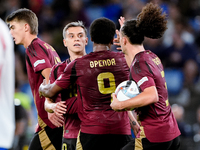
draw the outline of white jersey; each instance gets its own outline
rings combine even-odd
[[[0,19],[0,148],[11,148],[13,142],[14,136],[15,127],[14,110],[14,74],[14,67],[15,69],[14,62],[14,45],[8,28],[6,24],[3,20]]]

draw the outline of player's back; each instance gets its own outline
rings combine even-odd
[[[83,57],[77,61],[75,67],[76,73],[78,77],[77,83],[79,92],[78,95],[79,100],[81,100],[79,107],[80,108],[79,116],[82,122],[81,126],[81,131],[84,132],[94,134],[129,134],[130,127],[127,112],[116,112],[110,108],[111,99],[111,95],[115,90],[118,85],[123,81],[128,79],[129,69],[127,65],[123,54],[119,52],[105,51],[100,51],[98,52],[93,52]]]

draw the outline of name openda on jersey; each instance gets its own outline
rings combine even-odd
[[[100,60],[98,60],[90,61],[90,66],[91,68],[98,67],[111,66],[117,65],[116,64],[115,60],[113,57],[112,59]]]

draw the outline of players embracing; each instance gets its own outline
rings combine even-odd
[[[115,26],[114,22],[106,18],[100,18],[93,21],[90,27],[90,34],[93,45],[93,52],[86,55],[82,53],[77,57],[72,58],[70,54],[71,61],[67,61],[53,67],[51,74],[51,83],[43,82],[39,88],[39,93],[35,93],[35,87],[32,94],[37,98],[38,109],[44,111],[44,99],[38,95],[46,97],[45,104],[46,111],[53,112],[58,116],[65,117],[65,126],[71,114],[78,114],[78,123],[70,126],[76,128],[76,136],[80,127],[80,135],[79,135],[76,149],[91,150],[105,150],[154,149],[179,150],[180,146],[179,136],[180,132],[170,107],[164,74],[163,67],[159,58],[149,50],[145,50],[142,44],[145,36],[152,38],[160,38],[166,29],[166,18],[159,7],[149,2],[138,16],[136,20],[131,20],[125,21],[124,18],[119,19],[121,27],[119,34],[119,42],[123,52],[114,52],[110,50],[113,43],[115,32]],[[35,62],[31,58],[37,56],[34,52],[45,54],[44,47],[39,47],[36,49],[32,49],[34,42],[45,44],[34,34],[34,36],[29,43],[24,45],[27,49],[27,68],[34,74],[39,72],[40,82],[44,76],[48,81],[49,68],[59,59],[55,59],[48,67],[48,73],[44,72],[45,68],[33,71],[34,67],[40,66],[45,61],[41,58]],[[115,94],[111,95],[119,84],[128,79],[135,81],[143,92],[137,96],[129,100],[121,102],[116,98]],[[49,123],[55,131],[56,126],[62,126],[62,120],[59,124],[59,119],[53,121],[47,118],[47,113],[39,114],[39,127],[32,143],[32,149],[36,148],[35,143],[39,143],[40,149],[45,149],[46,143],[42,143],[41,137],[43,133],[51,134],[47,127]],[[67,27],[66,33],[68,40],[64,42],[70,51],[70,46],[76,49],[84,46],[83,51],[87,43],[86,32],[77,33],[77,28],[70,33]],[[131,141],[131,133],[129,117],[130,112],[121,110],[136,108],[139,117],[140,129],[136,125],[137,138]],[[60,92],[65,96],[69,91],[69,87],[76,84],[77,98],[75,94],[71,99],[64,97],[57,101],[50,101]],[[21,22],[19,24],[24,26],[24,35],[29,29],[29,24]],[[67,139],[69,128],[66,128],[64,135]],[[50,45],[44,45],[48,49],[54,51]],[[82,46],[80,41],[85,36],[84,43]],[[29,77],[30,83],[34,85],[33,80]],[[42,108],[38,106],[42,99]],[[52,58],[59,58],[56,53]],[[15,37],[16,44],[22,44],[17,42],[18,38]],[[62,142],[70,145],[67,140]],[[65,43],[71,38],[71,43]],[[132,116],[131,122],[136,119]],[[37,51],[37,49],[43,49],[43,51]],[[13,26],[11,23],[11,29],[14,30]],[[66,103],[59,100],[66,100]],[[130,68],[130,76],[129,73],[129,66]],[[72,116],[72,123],[74,119]]]
[[[131,140],[131,132],[129,120],[127,112],[117,112],[111,109],[110,104],[112,99],[111,95],[115,90],[116,86],[123,81],[128,79],[129,69],[124,58],[124,54],[117,52],[109,51],[112,44],[115,33],[115,26],[114,22],[106,18],[100,18],[93,21],[90,27],[90,31],[91,39],[93,42],[93,52],[90,53],[80,58],[78,58],[72,62],[66,67],[64,72],[55,82],[51,84],[47,84],[43,83],[40,87],[40,95],[51,98],[52,97],[64,89],[67,89],[71,84],[76,83],[77,85],[78,93],[77,97],[78,103],[78,115],[81,121],[81,129],[79,139],[81,145],[77,145],[82,149],[87,150],[101,150],[103,149],[108,150],[112,149],[119,150]]]

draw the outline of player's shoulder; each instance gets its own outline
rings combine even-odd
[[[138,54],[136,58],[139,60],[141,61],[139,62],[144,62],[150,64],[156,61],[159,62],[157,61],[161,62],[159,57],[154,53],[149,50],[145,50],[142,54],[141,52],[139,56]]]
[[[43,43],[39,38],[34,38],[36,39],[33,39],[29,46],[27,48],[28,52],[33,51],[31,50],[37,51],[39,46],[40,48],[42,44],[43,46],[42,42]]]
[[[37,50],[38,49],[42,49],[46,51],[52,47],[52,46],[45,42],[39,38],[38,37],[34,39],[33,39],[31,43],[28,47],[29,48],[35,48]]]
[[[121,51],[107,51],[113,54],[119,55],[123,55],[124,57],[124,53]]]
[[[125,56],[124,53],[123,53],[120,51],[110,51],[106,52],[109,53],[105,55],[109,55],[109,56],[114,58],[117,59],[121,60],[125,60]]]
[[[153,55],[154,57],[154,52],[153,54],[150,50],[146,50],[141,52],[140,52],[135,55],[135,59],[136,63],[140,63],[139,62],[141,63],[149,61],[152,57]]]
[[[41,40],[41,39],[37,37],[38,38],[33,39],[30,45],[37,45],[45,43],[45,42]]]
[[[56,63],[58,64],[53,65],[52,70],[56,69],[57,68],[64,67],[65,68],[68,63],[67,64],[67,60],[64,61]]]
[[[34,38],[36,39],[33,39],[31,43],[26,50],[26,52],[28,55],[35,56],[40,55],[44,55],[48,56],[49,52],[49,50],[51,47],[51,46],[40,39],[38,38]]]
[[[90,58],[91,56],[91,58],[96,57],[102,57],[102,55],[111,56],[116,57],[114,56],[119,57],[124,57],[124,54],[120,51],[105,50],[104,51],[92,52],[91,52],[88,54],[82,57],[84,59]]]

